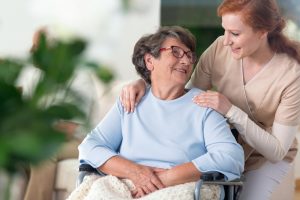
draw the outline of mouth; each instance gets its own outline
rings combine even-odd
[[[239,52],[241,48],[231,48],[231,51],[234,53],[238,53]]]
[[[187,70],[182,68],[175,68],[174,70],[181,73],[187,74]]]

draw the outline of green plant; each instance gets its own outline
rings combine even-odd
[[[85,60],[83,55],[87,44],[83,39],[74,39],[71,41],[62,41],[55,39],[50,40],[42,33],[38,44],[26,59],[1,59],[0,62],[0,163],[0,168],[10,173],[18,171],[19,167],[31,163],[37,163],[49,157],[57,151],[59,147],[66,139],[65,134],[55,128],[55,124],[60,120],[71,120],[75,118],[85,120],[86,114],[79,108],[83,98],[71,89],[70,85],[75,71],[80,68],[87,67],[94,71],[104,83],[109,83],[113,78],[113,74],[108,68],[100,67],[97,63]],[[16,86],[16,81],[20,75],[24,67],[29,65],[35,66],[41,71],[41,75],[31,97],[29,98],[24,98],[21,89]]]

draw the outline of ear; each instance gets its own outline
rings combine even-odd
[[[147,53],[144,55],[144,60],[147,68],[150,72],[151,71],[154,69],[154,58],[151,54]]]
[[[260,37],[260,39],[267,38],[268,32],[266,31],[259,31]]]

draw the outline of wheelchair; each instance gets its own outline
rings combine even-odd
[[[201,198],[201,190],[200,190],[203,184],[209,184],[220,185],[224,187],[224,200],[237,200],[238,198],[238,193],[241,188],[242,188],[243,184],[243,177],[230,181],[226,181],[224,175],[218,172],[204,172],[201,177],[199,181],[196,182],[194,194],[194,200],[200,200]],[[76,183],[76,187],[77,187],[81,184],[83,180],[86,175],[97,174],[101,176],[105,176],[105,174],[100,174],[96,169],[91,166],[87,164],[81,164],[79,167],[79,175]]]

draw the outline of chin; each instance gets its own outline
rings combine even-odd
[[[240,60],[242,57],[242,55],[234,53],[232,53],[232,57],[237,60]]]

